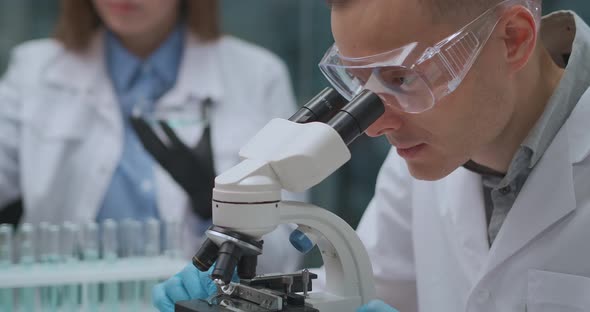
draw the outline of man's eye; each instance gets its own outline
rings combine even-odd
[[[394,77],[391,82],[392,82],[393,85],[396,85],[400,86],[404,84],[406,80],[405,77]]]
[[[407,88],[411,87],[411,85],[415,79],[411,72],[398,68],[381,68],[377,71],[379,75],[378,77],[381,83],[392,88],[394,88],[405,91]]]

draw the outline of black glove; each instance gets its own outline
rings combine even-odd
[[[215,174],[210,135],[210,126],[205,127],[200,143],[193,149],[187,147],[177,136],[167,123],[163,122],[158,122],[164,133],[168,138],[169,144],[167,145],[157,136],[151,127],[144,119],[136,117],[131,117],[131,124],[145,148],[185,191],[191,200],[193,210],[197,215],[206,220],[212,218],[212,192],[214,185]]]
[[[21,223],[24,209],[23,208],[23,203],[22,198],[20,198],[8,204],[7,203],[4,207],[0,207],[0,224],[10,224],[14,226],[18,226]]]

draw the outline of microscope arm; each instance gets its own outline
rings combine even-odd
[[[384,113],[384,107],[376,94],[367,91],[358,96],[325,123],[319,122],[300,123],[275,118],[257,134],[240,152],[243,161],[216,178],[213,193],[213,228],[207,231],[208,239],[193,259],[193,263],[202,271],[206,271],[215,262],[215,267],[210,277],[221,287],[228,284],[236,266],[240,277],[251,275],[254,271],[256,256],[262,252],[261,236],[272,231],[281,223],[294,223],[299,225],[298,233],[308,248],[316,243],[322,252],[327,276],[326,293],[312,293],[313,306],[324,311],[345,311],[374,299],[375,294],[371,264],[365,249],[355,232],[346,222],[328,211],[308,204],[281,201],[281,190],[300,192],[315,186],[329,176],[349,160],[351,156],[348,145],[359,136]]]
[[[316,241],[323,257],[326,274],[326,292],[320,297],[315,299],[314,307],[326,305],[324,310],[339,307],[345,310],[352,305],[361,305],[375,298],[375,292],[371,264],[364,246],[352,228],[344,221],[329,211],[312,205],[295,202],[282,202],[280,196],[281,189],[292,191],[302,191],[312,187],[325,179],[350,159],[350,153],[342,134],[331,125],[322,123],[299,124],[285,120],[275,119],[259,132],[240,152],[243,162],[219,176],[214,191],[213,224],[243,234],[258,238],[274,229],[280,223],[291,223],[309,227],[322,238]]]
[[[375,298],[376,294],[371,263],[364,246],[354,230],[343,220],[329,211],[310,204],[287,201],[280,203],[281,217],[281,223],[291,223],[308,226],[319,232],[323,237],[317,243],[321,253],[326,274],[326,292],[340,297],[351,298],[357,298],[364,304]],[[321,302],[316,302],[313,306],[322,311]],[[335,308],[331,304],[329,308]]]

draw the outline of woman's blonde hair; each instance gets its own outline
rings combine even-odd
[[[60,14],[54,36],[58,40],[68,49],[73,50],[82,50],[87,47],[93,35],[99,27],[103,24],[91,0],[61,0],[61,5]],[[182,15],[185,16],[187,25],[192,32],[196,34],[203,40],[216,40],[220,35],[218,8],[218,0],[182,0],[181,10]]]

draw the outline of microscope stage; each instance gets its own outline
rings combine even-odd
[[[247,301],[239,300],[232,300],[233,303],[231,307],[226,307],[219,305],[209,305],[206,301],[202,300],[184,301],[176,303],[175,312],[265,312],[278,311],[276,310],[269,310],[253,304],[249,304]],[[287,306],[282,308],[280,311],[289,312],[319,312],[319,310],[305,306]]]

